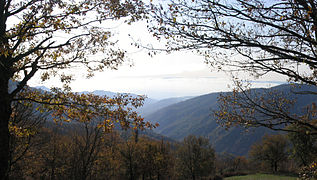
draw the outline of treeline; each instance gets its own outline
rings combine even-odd
[[[213,178],[215,174],[215,154],[207,139],[200,137],[190,136],[185,139],[183,143],[174,144],[161,140],[155,140],[145,137],[138,137],[135,132],[129,138],[116,131],[105,134],[98,128],[94,127],[89,124],[78,124],[64,127],[44,127],[36,134],[31,138],[19,138],[12,147],[14,152],[11,157],[9,177],[11,179],[84,179],[188,179]]]
[[[211,179],[221,179],[228,176],[241,175],[259,172],[301,174],[304,178],[317,168],[312,163],[317,157],[316,137],[306,134],[290,133],[283,135],[276,135],[264,136],[261,141],[252,146],[247,156],[236,156],[226,153],[216,154],[208,139],[203,137],[188,136],[181,142],[172,142],[162,139],[155,139],[140,135],[138,128],[127,132],[119,130],[105,133],[102,128],[97,126],[96,120],[61,124],[46,121],[47,114],[39,113],[33,108],[16,103],[16,113],[11,117],[10,126],[10,156],[8,172],[9,179],[110,179]]]
[[[27,106],[17,103],[15,106],[15,112],[10,121],[10,155],[9,166],[7,174],[9,179],[72,179],[76,180],[93,179],[188,179],[213,178],[215,174],[215,153],[208,140],[201,137],[189,136],[181,143],[169,142],[163,139],[152,139],[139,135],[139,129],[130,130],[128,132],[116,130],[109,132],[104,132],[104,129],[98,126],[98,119],[91,120],[87,119],[85,121],[59,124],[48,120],[50,114],[39,113],[34,106]]]
[[[257,168],[257,171],[261,171],[277,173],[291,173],[298,174],[301,179],[312,179],[317,178],[316,175],[317,170],[315,161],[317,158],[317,137],[308,133],[307,134],[303,133],[292,132],[285,134],[269,135],[265,135],[260,142],[253,144],[250,149],[248,154],[249,160],[253,166]]]
[[[243,156],[234,156],[230,154],[223,153],[218,156],[218,172],[223,176],[241,175],[260,172],[263,173],[286,174],[300,177],[302,179],[310,179],[315,177],[314,172],[316,172],[316,166],[313,161],[317,158],[317,148],[316,139],[308,134],[304,137],[297,133],[291,133],[287,134],[264,135],[260,141],[252,145],[248,153],[247,157]]]

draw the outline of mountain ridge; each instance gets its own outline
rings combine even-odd
[[[249,132],[246,133],[244,128],[238,127],[234,127],[227,130],[219,125],[212,116],[212,112],[218,110],[218,104],[217,100],[221,92],[210,93],[177,103],[161,109],[149,115],[145,116],[145,120],[154,123],[158,123],[161,125],[153,131],[155,132],[180,141],[185,137],[189,135],[204,136],[210,140],[217,152],[225,152],[237,155],[245,155],[252,144],[260,140],[263,135],[278,133],[266,128],[251,128]],[[302,85],[302,89],[300,89],[296,86],[287,84],[271,87],[273,88],[256,88],[252,90],[258,93],[262,93],[267,90],[279,90],[286,94],[294,91],[295,90],[308,91],[306,90],[317,92],[317,87]],[[317,96],[305,95],[301,95],[291,112],[297,113],[301,113],[301,109],[305,106],[313,102],[317,102]],[[299,96],[298,94],[293,94],[288,96],[291,98],[295,98]],[[224,92],[228,94],[232,92]]]

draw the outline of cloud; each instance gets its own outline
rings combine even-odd
[[[119,76],[116,78],[123,79],[161,79],[165,80],[182,79],[214,79],[221,78],[224,76],[222,75],[218,75],[218,73],[213,73],[211,72],[207,69],[201,69],[203,70],[188,71],[184,71],[180,73],[170,74],[166,74],[148,75],[136,75],[126,76],[128,75],[123,76]]]

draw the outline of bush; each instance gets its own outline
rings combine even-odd
[[[317,178],[317,162],[314,162],[312,163],[308,166],[303,167],[301,170],[300,175],[299,173],[300,179],[306,180],[313,179]]]
[[[223,177],[220,175],[216,175],[210,180],[223,180]]]

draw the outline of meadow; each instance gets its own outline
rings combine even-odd
[[[228,177],[224,179],[227,180],[296,180],[297,178],[298,177],[286,176],[279,175],[265,174],[251,174],[253,175],[238,176]]]

